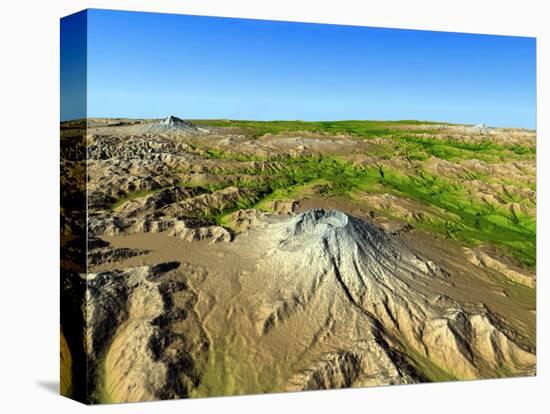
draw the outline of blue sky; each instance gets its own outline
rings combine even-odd
[[[534,38],[465,34],[237,19],[97,10],[89,10],[88,15],[88,85],[87,108],[89,117],[163,117],[171,113],[184,118],[220,118],[266,120],[281,119],[321,120],[356,119],[414,119],[535,128],[536,122],[536,47]]]
[[[60,82],[61,104],[61,120],[81,119],[86,117],[87,111],[86,87],[87,61],[87,45],[86,41],[87,23],[86,12],[79,12],[63,19],[61,24],[60,39]]]

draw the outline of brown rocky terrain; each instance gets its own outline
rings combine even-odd
[[[251,131],[249,125],[184,121],[173,116],[163,120],[89,119],[86,125],[62,124],[62,392],[92,403],[141,401],[161,399],[534,375],[536,371],[535,326],[535,284],[532,232],[536,205],[534,132],[436,124],[392,124],[390,133],[376,131],[366,138],[346,130],[329,132],[323,130]]]

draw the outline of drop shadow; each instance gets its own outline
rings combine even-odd
[[[36,384],[40,387],[49,392],[54,394],[59,395],[59,381],[37,381]]]

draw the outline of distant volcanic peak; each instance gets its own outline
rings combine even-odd
[[[189,134],[194,135],[201,132],[206,131],[201,129],[194,126],[191,122],[172,115],[171,115],[153,124],[148,127],[148,132],[153,133],[174,133],[187,135]]]
[[[484,123],[480,123],[470,128],[470,131],[473,132],[477,132],[483,134],[491,133],[492,131],[493,130]]]
[[[170,115],[164,119],[159,122],[160,125],[174,127],[194,128],[193,124],[191,122],[172,115]]]

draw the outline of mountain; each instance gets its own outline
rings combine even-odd
[[[191,122],[172,115],[171,115],[154,124],[150,125],[148,129],[148,133],[164,133],[169,132],[194,134],[199,132],[200,130],[191,123]]]
[[[255,226],[234,240],[202,245],[193,255],[205,257],[202,263],[195,262],[179,248],[170,253],[166,248],[159,258],[180,260],[132,267],[131,262],[148,256],[149,251],[116,248],[105,243],[92,243],[89,257],[109,270],[89,274],[80,289],[86,289],[87,346],[88,366],[97,382],[91,384],[96,401],[129,401],[284,390],[302,390],[405,383],[532,374],[535,369],[535,350],[483,304],[458,302],[439,292],[453,289],[448,273],[435,263],[412,252],[397,237],[386,233],[368,222],[336,210],[313,209],[298,215],[275,219],[258,215]],[[126,264],[124,271],[117,270],[117,259]],[[101,234],[101,226],[93,231]]]

